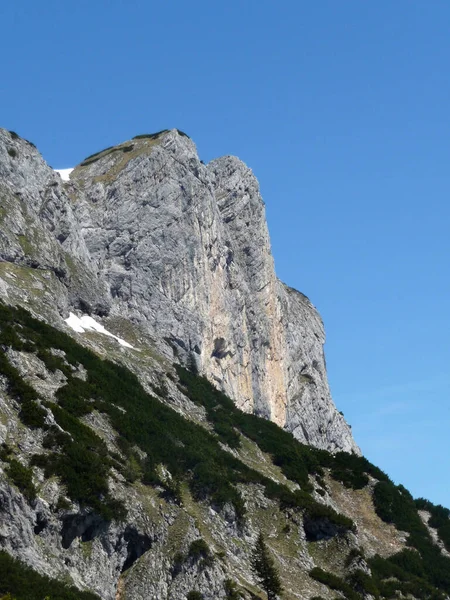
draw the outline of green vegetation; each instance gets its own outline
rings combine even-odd
[[[325,571],[318,567],[314,567],[309,573],[311,577],[330,588],[330,589],[342,592],[347,600],[362,600],[361,596],[352,588],[350,584],[332,573]]]
[[[345,560],[345,565],[347,568],[351,565],[353,561],[360,559],[365,559],[365,556],[362,550],[358,548],[352,548],[348,554]]]
[[[13,158],[17,157],[17,151],[13,148],[8,148],[8,150],[7,151],[9,156]]]
[[[201,558],[205,558],[210,556],[210,552],[209,548],[207,544],[203,539],[199,538],[199,539],[195,540],[191,543],[189,548],[188,555],[191,558],[195,561],[199,560]]]
[[[32,244],[27,236],[23,235],[18,235],[17,238],[20,245],[25,255],[32,255],[34,249]]]
[[[190,544],[187,558],[192,559],[195,563],[199,562],[199,568],[211,567],[214,561],[214,557],[209,548],[207,544],[202,538],[195,540]]]
[[[226,600],[240,600],[242,597],[241,593],[238,591],[236,583],[230,579],[226,579],[224,582],[224,588],[226,596]]]
[[[48,403],[47,405],[52,411],[58,424],[69,434],[55,435],[55,430],[50,430],[44,441],[45,446],[53,450],[47,454],[33,455],[32,464],[43,468],[47,478],[53,475],[57,475],[66,486],[68,496],[77,501],[83,506],[92,508],[107,520],[115,519],[120,520],[125,518],[125,510],[122,504],[110,497],[108,490],[108,477],[112,462],[108,455],[106,445],[94,432],[66,410],[62,409],[56,404]]]
[[[18,350],[35,351],[51,371],[60,367],[69,378],[70,383],[61,389],[59,395],[61,399],[60,405],[45,403],[47,410],[51,410],[58,425],[68,433],[63,435],[57,428],[49,428],[45,423],[46,410],[40,405],[38,395],[35,390],[22,379],[17,369],[11,365],[5,353],[0,351],[0,372],[6,377],[8,393],[21,404],[20,419],[29,427],[43,428],[48,430],[43,444],[51,451],[47,454],[33,457],[32,464],[43,468],[47,477],[58,475],[67,487],[69,497],[85,506],[93,508],[107,519],[124,517],[123,506],[109,496],[107,479],[112,462],[109,458],[105,444],[92,430],[81,422],[77,417],[92,409],[76,395],[90,390],[81,389],[83,382],[71,376],[72,372],[62,360],[49,351],[52,346],[66,345],[67,349],[71,349],[72,365],[89,359],[82,347],[70,342],[70,337],[34,319],[24,309],[13,309],[0,305],[0,343]],[[26,486],[28,494],[32,494],[25,475],[16,465],[10,475],[18,486]],[[88,406],[86,412],[79,406]]]
[[[450,510],[440,505],[435,505],[429,501],[422,498],[415,500],[415,504],[418,509],[428,511],[431,515],[427,525],[436,529],[440,538],[448,552],[450,549]]]
[[[183,565],[188,564],[188,567],[194,563],[197,564],[199,569],[212,566],[214,561],[214,557],[205,541],[200,538],[191,543],[187,554],[186,555],[181,552],[176,553],[173,560],[172,572],[172,576],[175,577],[181,572]]]
[[[154,140],[156,139],[163,134],[169,131],[168,129],[165,129],[158,132],[150,134],[141,134],[133,137],[134,140],[145,139],[149,139]]]
[[[384,521],[388,523],[394,523],[398,529],[420,537],[426,532],[426,528],[419,516],[413,499],[409,492],[402,486],[395,486],[392,482],[381,481],[376,484],[373,491],[373,499],[376,511],[379,517]]]
[[[13,458],[8,458],[9,465],[5,472],[12,481],[22,492],[29,502],[33,501],[36,497],[36,490],[32,480],[32,470],[22,465],[20,462]]]
[[[83,166],[85,162],[86,163],[92,159],[99,156],[100,155],[107,152],[108,151],[114,149],[114,146],[112,146],[104,149],[88,156],[84,160],[81,164],[81,166]]]
[[[434,587],[424,578],[402,568],[398,563],[410,563],[408,569],[414,562],[419,568],[418,574],[423,574],[423,565],[418,554],[409,550],[407,550],[386,560],[378,556],[374,557],[368,561],[372,571],[373,579],[374,583],[379,591],[380,596],[384,598],[392,598],[401,595],[406,597],[410,596],[424,600],[444,600],[446,594],[441,592]]]
[[[420,588],[422,596],[417,589],[413,594],[424,599],[433,586],[437,587],[450,594],[450,559],[442,555],[439,548],[432,540],[427,528],[417,512],[418,506],[423,507],[426,501],[420,500],[416,503],[409,492],[402,486],[395,486],[391,481],[382,481],[375,484],[373,496],[374,503],[377,514],[386,522],[394,524],[396,528],[409,534],[407,544],[416,550],[406,549],[388,559],[385,565],[380,558],[369,561],[375,573],[384,578],[395,577],[404,583],[403,588],[395,588],[401,590],[408,587]],[[439,515],[443,516],[442,511],[437,511]],[[387,584],[392,587],[392,581]],[[398,574],[391,574],[394,570]],[[383,591],[380,587],[380,592],[384,595]]]
[[[69,497],[111,519],[124,517],[123,507],[109,496],[107,480],[112,466],[120,470],[129,481],[141,477],[144,484],[161,486],[169,500],[180,501],[179,482],[186,479],[195,500],[207,499],[219,508],[228,502],[234,505],[238,519],[244,519],[244,507],[236,483],[261,483],[269,497],[279,501],[282,507],[305,510],[310,519],[325,518],[345,530],[353,527],[352,521],[328,507],[315,502],[309,492],[300,490],[294,492],[253,470],[220,447],[218,434],[212,435],[202,427],[186,420],[172,409],[144,391],[136,376],[123,367],[98,357],[65,334],[31,317],[24,309],[0,306],[0,342],[18,349],[36,352],[50,370],[61,369],[67,377],[67,384],[57,391],[57,403],[43,403],[53,414],[58,425],[70,435],[59,435],[48,427],[45,442],[48,453],[34,457],[33,464],[44,469],[46,476],[57,475],[67,487]],[[125,457],[111,456],[102,440],[78,419],[94,409],[107,415],[113,428],[118,432]],[[35,426],[44,427],[44,410],[39,406],[36,392],[22,380],[5,355],[0,354],[0,369],[7,376],[10,390],[24,405],[25,400],[38,413]],[[236,409],[231,400],[222,394],[219,399],[233,412],[233,419],[243,417],[242,431],[252,434],[268,426],[276,444],[276,431],[285,437],[285,443],[293,443],[292,436],[265,420],[245,415]],[[199,384],[205,403],[217,392],[206,380],[181,369],[182,382],[190,385],[189,394]],[[82,363],[88,372],[87,382],[73,376],[71,367]],[[229,440],[239,440],[231,425],[226,423],[218,431]],[[304,479],[298,478],[306,487],[308,470],[302,466],[285,466],[287,472],[306,474]],[[129,451],[136,445],[148,455],[144,461]],[[162,464],[170,471],[171,478],[161,478],[157,467]],[[50,352],[52,347],[65,351],[65,362]],[[298,445],[298,452],[303,452],[306,461],[309,455],[306,446]],[[226,410],[210,411],[221,415],[221,426],[226,418]],[[300,453],[293,456],[302,461]],[[28,423],[33,415],[26,415]]]
[[[173,561],[173,565],[171,571],[173,579],[174,578],[180,573],[185,562],[185,556],[182,552],[178,551],[175,555]]]
[[[14,458],[11,448],[7,444],[3,443],[0,448],[0,459],[8,464],[6,471],[8,477],[21,491],[27,499],[28,501],[32,502],[36,497],[36,490],[32,480],[32,470],[22,465],[18,460]]]
[[[378,599],[379,595],[379,591],[377,586],[372,577],[368,573],[361,569],[356,569],[350,573],[346,580],[349,585],[356,591],[364,596],[370,595]]]
[[[84,167],[93,164],[101,158],[105,157],[113,152],[117,152],[121,151],[125,153],[132,151],[134,147],[133,143],[125,146],[119,146],[109,147],[99,152],[93,154],[84,159],[80,166]]]
[[[9,594],[16,600],[42,600],[47,597],[52,600],[99,600],[98,596],[89,592],[81,592],[76,588],[39,574],[19,561],[14,559],[5,552],[0,551],[0,594],[5,595]]]
[[[18,370],[12,366],[4,352],[0,352],[0,373],[7,379],[7,391],[13,398],[19,402],[21,406],[20,417],[24,424],[31,428],[38,428],[44,426],[46,413],[38,403],[38,396],[34,389],[23,380]],[[29,342],[23,342],[17,333],[12,323],[8,322],[9,311],[2,312],[0,306],[0,343],[6,346],[10,346],[17,350],[29,351],[33,349],[33,345]]]
[[[260,586],[263,588],[267,595],[268,600],[276,600],[277,597],[281,595],[282,589],[280,578],[272,557],[265,543],[262,533],[260,532],[253,551],[251,566],[254,574]]]
[[[380,591],[374,578],[362,569],[357,569],[353,571],[347,576],[345,580],[332,573],[325,571],[320,568],[316,567],[309,572],[312,578],[333,590],[341,592],[348,600],[362,600],[366,595],[370,595],[376,598],[380,598]],[[385,596],[388,598],[391,596]]]
[[[202,594],[198,591],[191,590],[187,595],[187,600],[203,600],[203,594]]]
[[[436,528],[445,544],[449,544],[449,510],[422,499],[415,501],[404,487],[394,485],[385,474],[363,458],[345,453],[330,454],[301,444],[290,434],[265,419],[240,412],[228,397],[214,388],[207,380],[181,367],[176,367],[180,385],[192,401],[204,407],[213,432],[185,419],[157,398],[145,392],[135,375],[124,367],[99,357],[73,340],[70,336],[35,319],[25,310],[0,304],[0,371],[6,382],[8,394],[20,404],[20,418],[27,427],[42,428],[45,432],[43,453],[33,457],[31,464],[44,469],[46,477],[57,476],[66,487],[68,497],[109,520],[125,518],[125,508],[109,495],[108,478],[117,470],[131,483],[141,480],[146,485],[156,486],[169,502],[182,503],[180,483],[186,482],[195,500],[207,500],[217,507],[233,503],[239,522],[245,518],[244,505],[238,490],[238,484],[258,484],[263,486],[267,497],[277,501],[281,508],[303,513],[306,527],[308,520],[324,520],[336,526],[336,534],[353,528],[352,520],[313,500],[310,479],[313,474],[319,484],[324,485],[325,468],[337,480],[354,489],[365,487],[369,475],[379,480],[373,491],[374,506],[379,517],[409,534],[408,543],[410,547],[387,559],[376,557],[368,560],[373,576],[357,569],[345,580],[318,569],[312,571],[310,576],[343,593],[350,600],[357,600],[365,593],[384,598],[411,594],[422,600],[439,600],[450,591],[450,560],[442,555],[418,514],[417,509],[427,510],[431,513],[430,525]],[[43,401],[9,361],[7,348],[35,354],[52,371],[61,370],[68,381],[55,395],[55,402]],[[299,484],[301,489],[294,491],[250,468],[221,446],[239,448],[243,435],[250,439],[278,465],[286,477]],[[31,502],[35,496],[31,470],[20,463],[7,446],[0,448],[0,459],[7,463],[6,474]],[[106,445],[80,418],[95,410],[102,414],[118,434],[119,453],[109,452]],[[192,543],[186,556],[176,555],[174,559],[174,574],[188,559],[206,564],[214,559],[206,543],[200,539]],[[86,382],[74,376],[78,364],[83,365],[87,373]],[[59,427],[48,425],[50,412]],[[157,391],[163,398],[168,392],[162,385]],[[355,551],[348,556],[347,565],[358,555]],[[55,348],[64,351],[64,358],[52,352]],[[230,587],[228,598],[237,598],[233,591]]]
[[[309,474],[324,475],[323,467],[337,468],[349,461],[349,465],[356,462],[360,471],[367,469],[373,471],[377,470],[368,461],[354,455],[339,453],[334,456],[327,452],[318,450],[300,443],[288,432],[283,430],[272,422],[254,415],[244,413],[237,408],[230,398],[212,386],[209,380],[179,366],[175,366],[184,391],[193,402],[204,407],[208,418],[212,425],[215,433],[221,442],[233,448],[240,447],[240,433],[246,436],[256,443],[261,450],[271,455],[274,463],[281,468],[284,475],[299,484],[301,489],[294,492],[270,479],[261,477],[264,481],[267,496],[279,500],[282,507],[304,509],[311,519],[326,519],[345,529],[353,528],[352,520],[337,513],[327,506],[315,502],[311,495],[313,487],[309,481]]]
[[[387,475],[364,458],[356,455],[343,452],[333,454],[302,444],[295,439],[292,434],[282,429],[272,422],[254,415],[244,413],[238,409],[230,398],[212,386],[209,380],[179,366],[176,367],[180,382],[186,389],[187,394],[192,401],[204,407],[214,430],[222,442],[233,448],[241,446],[239,432],[254,441],[261,450],[271,455],[274,463],[281,468],[285,476],[300,485],[303,491],[311,492],[313,488],[308,477],[311,473],[323,477],[324,468],[329,468],[332,477],[355,489],[362,489],[368,482],[367,473],[380,480],[390,481]]]
[[[9,131],[9,133],[12,139],[15,140],[20,139],[20,136],[14,131]]]

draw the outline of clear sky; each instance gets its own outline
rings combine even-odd
[[[278,276],[307,294],[322,313],[327,332],[326,356],[333,396],[339,409],[343,410],[365,455],[417,495],[450,506],[448,433],[450,424],[449,207],[450,179],[450,3],[446,0],[279,0],[182,1],[120,0],[18,0],[0,3],[0,57],[0,124],[33,141],[54,168],[70,167],[96,151],[139,134],[177,127],[192,136],[204,162],[223,154],[236,154],[250,166],[262,183]]]

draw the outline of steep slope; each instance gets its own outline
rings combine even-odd
[[[0,136],[0,257],[0,361],[0,592],[21,600],[92,598],[107,600],[264,598],[251,566],[255,542],[261,531],[283,583],[285,600],[344,597],[354,600],[403,597],[442,600],[450,594],[449,511],[422,500],[415,503],[407,491],[357,454],[331,453],[303,445],[289,433],[320,448],[356,450],[348,430],[330,400],[322,351],[324,337],[321,319],[307,298],[276,280],[257,182],[239,160],[228,156],[205,166],[198,161],[192,141],[175,131],[136,140],[98,154],[75,169],[70,183],[64,184],[29,143],[3,130]],[[129,342],[125,347],[96,328],[77,334],[64,321],[71,311],[92,314],[109,332]],[[204,372],[218,388],[231,390],[233,402],[204,379],[180,366],[180,361]]]
[[[107,313],[107,290],[92,270],[87,249],[76,222],[69,198],[63,188],[61,179],[45,162],[32,144],[0,128],[0,260],[8,264],[25,266],[41,275],[45,272],[47,276],[53,278],[55,308],[62,314],[69,306],[102,314]],[[6,291],[3,283],[3,294]]]
[[[261,531],[281,578],[286,600],[343,597],[353,600],[408,598],[443,600],[450,595],[450,511],[412,496],[361,456],[348,427],[330,399],[323,354],[324,330],[319,314],[305,296],[276,279],[260,191],[252,172],[235,157],[223,157],[203,166],[190,139],[176,130],[140,137],[92,156],[75,168],[66,184],[44,161],[32,144],[0,129],[0,595],[19,600],[66,599],[139,600],[252,599],[265,597],[252,568],[255,543]],[[74,315],[91,317],[79,322]]]
[[[164,371],[169,376],[149,395],[130,371],[96,354],[116,355],[128,360],[138,352],[114,346],[114,340],[96,332],[82,337],[83,347],[67,335],[31,317],[26,311],[0,305],[0,416],[0,509],[0,593],[10,593],[19,600],[75,597],[69,584],[85,591],[86,600],[94,593],[104,600],[184,599],[264,598],[250,565],[257,536],[262,532],[283,584],[285,599],[321,597],[331,600],[337,596],[357,600],[373,597],[385,599],[406,595],[414,598],[442,600],[450,593],[450,568],[448,530],[448,511],[425,501],[415,502],[404,488],[395,486],[384,473],[356,454],[333,454],[302,445],[272,422],[242,412],[206,380],[178,366],[172,368],[160,357],[139,357],[157,380]],[[30,573],[21,563],[10,561],[9,555],[24,562],[49,580]],[[428,526],[421,521],[424,510],[429,513]]]
[[[73,202],[72,206],[79,230],[99,278],[108,288],[112,315],[124,316],[141,325],[156,339],[169,343],[176,358],[186,362],[195,362],[199,370],[234,399],[242,410],[265,416],[293,433],[299,439],[323,448],[358,451],[348,426],[332,402],[328,386],[323,355],[324,332],[320,317],[307,299],[282,285],[276,278],[264,210],[258,184],[250,169],[235,157],[224,157],[203,166],[191,139],[176,130],[137,138],[88,158],[71,173],[66,189]]]

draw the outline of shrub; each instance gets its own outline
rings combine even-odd
[[[20,418],[25,425],[30,428],[43,428],[45,425],[45,420],[46,414],[45,410],[34,401],[24,401],[22,405],[19,415]]]
[[[81,166],[85,166],[86,164],[90,164],[90,162],[88,162],[102,154],[110,150],[114,149],[113,145],[112,147],[108,147],[87,157],[82,161]],[[94,162],[96,161],[91,161]]]
[[[142,134],[134,136],[133,139],[137,140],[142,139],[156,139],[161,135],[169,131],[168,129],[165,129],[158,132],[151,134]]]
[[[183,565],[185,561],[185,557],[183,553],[181,552],[177,552],[174,557],[173,562],[172,571],[171,569],[172,575],[172,577],[176,577],[181,571]]]
[[[345,567],[349,567],[354,560],[359,559],[364,559],[364,552],[359,548],[352,548],[349,552],[345,560]]]
[[[308,477],[314,474],[318,482],[327,468],[331,475],[346,481],[354,488],[365,484],[364,474],[379,479],[373,490],[374,507],[382,519],[409,533],[408,544],[419,552],[404,551],[387,559],[371,559],[370,563],[376,585],[382,596],[396,591],[422,598],[442,598],[436,587],[450,594],[450,560],[441,554],[418,515],[417,508],[429,510],[432,515],[430,522],[444,539],[449,520],[447,510],[422,500],[415,501],[403,486],[395,486],[383,472],[361,457],[344,453],[335,455],[303,445],[273,423],[239,411],[231,400],[204,379],[180,367],[176,368],[184,392],[197,404],[203,406],[214,430],[212,434],[199,425],[186,420],[172,409],[144,390],[135,375],[122,366],[100,358],[74,341],[71,337],[33,318],[24,309],[8,307],[0,302],[0,372],[5,378],[8,392],[20,405],[20,416],[29,427],[46,427],[45,454],[34,456],[30,464],[43,468],[46,476],[57,475],[66,487],[68,497],[108,519],[124,517],[124,507],[109,495],[108,482],[112,466],[126,474],[130,482],[141,477],[145,484],[162,486],[167,494],[179,494],[180,482],[186,481],[195,499],[207,499],[216,506],[233,503],[239,522],[244,518],[245,508],[237,488],[239,483],[258,483],[264,486],[267,497],[277,500],[281,508],[304,511],[305,520],[327,520],[335,525],[337,533],[353,528],[352,520],[313,500]],[[24,381],[9,361],[5,351],[7,347],[35,353],[52,369],[59,368],[65,372],[68,382],[56,393],[58,403],[43,403],[44,409],[35,390]],[[278,464],[286,476],[299,483],[301,489],[294,492],[251,469],[220,446],[221,442],[238,445],[241,433],[252,440]],[[105,444],[79,417],[94,408],[106,415],[118,435],[124,457],[109,452]],[[32,499],[31,472],[18,471],[16,464],[11,471]],[[86,383],[73,376],[71,367],[83,363],[88,375]],[[47,411],[51,411],[60,429],[44,425]],[[158,469],[162,463],[173,476],[162,482]],[[4,446],[0,452],[0,459],[9,462],[12,453]],[[63,350],[68,364],[52,354],[51,348]],[[133,449],[137,446],[147,454],[145,461],[140,460]]]
[[[446,595],[439,591],[427,581],[417,576],[404,570],[390,559],[386,560],[377,555],[368,561],[373,574],[373,578],[382,597],[390,598],[400,595],[411,596],[425,600],[444,600]]]
[[[209,548],[207,544],[203,539],[199,538],[199,539],[193,541],[190,545],[188,552],[188,556],[197,562],[200,558],[207,558],[210,556],[210,552]]]
[[[429,526],[436,528],[440,539],[444,544],[447,551],[450,551],[450,510],[440,505],[436,505],[422,498],[415,500],[415,508],[428,511],[431,515],[428,522]]]
[[[347,577],[347,581],[352,588],[364,596],[369,595],[373,596],[378,599],[379,595],[379,591],[372,577],[367,573],[361,569],[356,569]]]
[[[13,148],[8,148],[8,150],[7,151],[9,156],[13,158],[17,157],[17,151]]]
[[[87,592],[83,592],[73,586],[69,586],[61,582],[39,574],[21,562],[13,558],[3,551],[0,551],[0,594],[5,595],[9,594],[18,600],[42,600],[47,597],[57,600],[100,600],[98,596],[93,593]]]
[[[230,579],[226,579],[224,582],[224,588],[226,596],[226,600],[239,600],[243,597],[242,596],[238,590],[237,588],[237,584],[233,581]]]
[[[373,499],[375,508],[379,517],[386,522],[395,524],[398,529],[412,533],[418,534],[419,536],[428,535],[426,528],[419,516],[413,499],[409,492],[402,486],[395,486],[391,481],[379,481],[375,486],[373,492]]]
[[[353,590],[351,586],[339,577],[331,573],[325,571],[318,567],[314,567],[309,573],[312,578],[322,583],[331,589],[342,592],[348,600],[362,600],[360,595],[355,591]]]
[[[203,600],[204,596],[199,591],[191,590],[187,595],[187,600]]]
[[[129,152],[133,150],[134,146],[133,143],[125,146],[116,146],[108,147],[102,150],[87,157],[81,162],[80,166],[88,166],[96,162],[101,158],[105,157],[113,152],[121,151],[125,153]]]
[[[8,461],[9,457],[11,456],[12,452],[11,448],[4,442],[3,442],[0,447],[0,460],[4,461]]]
[[[13,458],[8,458],[9,465],[6,471],[8,476],[21,491],[27,499],[29,501],[33,501],[36,497],[36,490],[32,480],[32,470],[22,465],[20,462]]]

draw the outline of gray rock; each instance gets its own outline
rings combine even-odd
[[[71,185],[78,199],[74,210],[90,255],[101,277],[109,285],[112,312],[145,324],[153,337],[170,341],[175,357],[185,362],[194,361],[201,372],[233,398],[241,409],[267,417],[292,432],[299,440],[330,450],[358,451],[348,426],[333,404],[329,391],[323,354],[324,333],[321,319],[307,298],[285,286],[276,278],[264,208],[257,181],[250,169],[237,158],[228,156],[212,161],[207,167],[200,163],[193,142],[173,130],[154,140],[133,141],[133,151],[125,153],[119,149],[100,158],[89,165],[77,167],[71,176]]]
[[[0,188],[1,196],[0,259],[38,271],[50,272],[58,282],[52,307],[55,322],[71,310],[126,318],[143,328],[155,340],[164,355],[187,364],[192,363],[218,387],[226,392],[242,410],[270,418],[302,441],[325,449],[359,452],[347,424],[333,404],[328,387],[323,351],[324,333],[321,319],[307,298],[281,283],[276,277],[262,198],[256,178],[248,167],[235,157],[227,156],[202,165],[192,141],[174,129],[157,137],[133,140],[97,155],[76,167],[65,184],[27,141],[13,138],[8,131],[0,130]],[[10,295],[11,280],[2,280],[1,290]]]
[[[0,260],[7,261],[34,269],[51,271],[64,285],[56,299],[59,310],[66,310],[70,307],[77,307],[105,314],[108,309],[108,303],[105,286],[97,277],[92,269],[88,252],[72,210],[72,199],[66,193],[60,176],[47,165],[37,150],[30,144],[21,138],[15,139],[6,130],[0,129]]]

